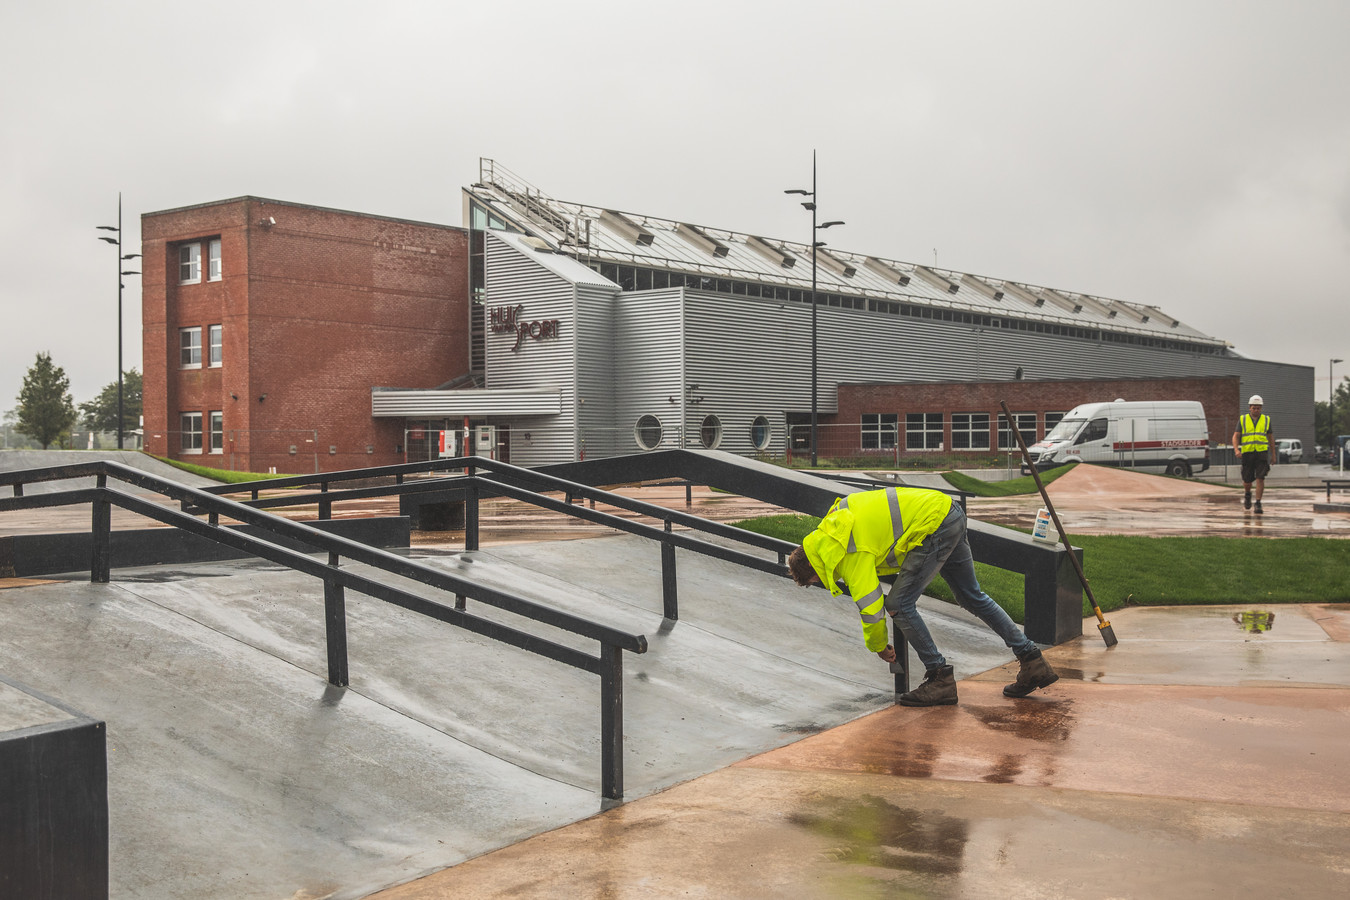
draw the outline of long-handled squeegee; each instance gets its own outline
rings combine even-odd
[[[1088,580],[1075,552],[1069,542],[1047,493],[1036,467],[1030,457],[1029,451],[1019,430],[1015,425],[1006,401],[1000,401],[1005,419],[1016,440],[1026,466],[1032,475],[1047,509],[1052,517],[1060,539],[1064,546],[1099,622],[1099,631],[1107,647],[1115,646],[1118,642],[1110,623],[1105,618],[1094,596]]]

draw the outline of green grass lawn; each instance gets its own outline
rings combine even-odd
[[[235,484],[253,481],[283,478],[291,476],[284,474],[267,474],[231,471],[212,468],[183,462],[151,454],[147,454],[158,460],[181,470],[223,483]]]
[[[1255,538],[1080,536],[1069,539],[1083,549],[1084,569],[1098,604],[1106,613],[1131,603],[1145,605],[1265,604],[1282,603],[1350,602],[1350,541],[1324,538]],[[982,587],[1019,623],[1023,623],[1023,576],[976,562],[976,571]],[[796,543],[817,526],[819,519],[803,515],[781,515],[737,522],[738,526]],[[929,595],[950,601],[955,599],[940,577],[926,590]],[[1092,615],[1091,606],[1084,597],[1083,615]]]

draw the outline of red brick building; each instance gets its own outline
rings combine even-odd
[[[1235,410],[1241,410],[1240,378],[1236,375],[1190,378],[1008,381],[963,383],[941,382],[885,384],[839,384],[837,414],[822,418],[821,450],[828,454],[833,443],[845,454],[850,447],[876,451],[897,450],[907,453],[931,451],[978,454],[1018,449],[1013,435],[1001,422],[1001,401],[1006,401],[1028,446],[1038,440],[1073,407],[1086,403],[1121,399],[1131,401],[1191,400],[1201,402],[1205,408],[1211,444],[1226,443],[1234,425]]]
[[[305,473],[403,462],[403,421],[371,416],[371,387],[435,388],[464,376],[470,371],[468,230],[243,196],[225,201],[145,214],[142,218],[145,449],[154,454],[224,469]]]

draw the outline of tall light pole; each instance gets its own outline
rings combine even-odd
[[[812,176],[812,189],[808,191],[801,189],[787,189],[784,193],[802,195],[811,198],[801,205],[810,211],[812,216],[811,262],[812,268],[811,311],[811,464],[813,468],[817,465],[818,429],[818,339],[817,312],[817,248],[825,245],[816,239],[818,231],[837,225],[846,224],[840,220],[817,224],[817,208],[816,153],[813,149]]]
[[[96,229],[114,232],[116,237],[99,236],[100,240],[115,245],[118,250],[117,266],[118,274],[118,298],[117,303],[118,321],[117,374],[118,396],[117,435],[117,449],[123,449],[124,437],[123,363],[123,276],[140,274],[139,271],[120,269],[124,261],[141,257],[138,253],[122,255],[122,195],[119,191],[117,226],[97,226]]]

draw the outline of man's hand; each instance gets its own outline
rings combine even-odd
[[[879,651],[877,655],[886,663],[894,663],[896,659],[896,652],[893,646],[888,644],[886,648],[882,651]]]

